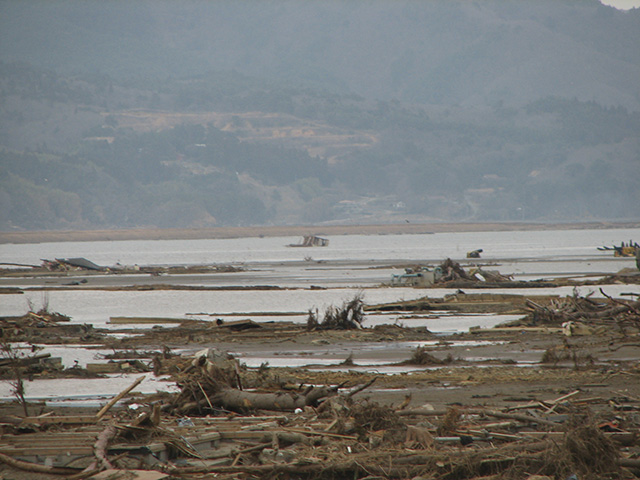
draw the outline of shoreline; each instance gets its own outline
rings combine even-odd
[[[342,225],[257,226],[247,227],[220,227],[177,229],[147,228],[123,229],[29,231],[9,232],[0,232],[0,244],[21,244],[54,242],[93,241],[158,240],[180,240],[221,239],[255,237],[275,237],[317,235],[374,235],[403,234],[423,234],[453,232],[510,231],[571,230],[626,228],[640,228],[640,222],[591,222],[569,223],[477,222],[475,223],[417,223]]]

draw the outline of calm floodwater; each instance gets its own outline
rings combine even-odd
[[[245,286],[271,285],[289,288],[280,290],[140,291],[73,290],[65,289],[44,292],[33,287],[45,285],[54,287],[63,285],[74,278],[0,279],[0,286],[18,286],[25,289],[24,295],[0,295],[0,316],[25,314],[29,302],[38,307],[47,303],[50,309],[69,315],[74,323],[88,323],[107,328],[111,316],[152,316],[211,319],[221,316],[267,321],[279,320],[305,322],[307,310],[341,304],[360,293],[368,305],[424,297],[443,297],[453,289],[419,289],[386,287],[392,273],[403,273],[395,265],[416,262],[436,265],[449,257],[467,267],[476,264],[525,280],[562,276],[597,277],[635,267],[635,259],[613,257],[611,252],[598,251],[596,247],[640,240],[640,229],[600,229],[594,230],[452,233],[425,235],[348,235],[331,237],[329,246],[324,248],[287,248],[287,244],[299,242],[296,237],[163,241],[73,242],[17,245],[0,244],[0,262],[40,265],[42,259],[85,257],[101,265],[180,265],[221,264],[243,266],[243,271],[235,273],[151,277],[144,275],[102,275],[89,277],[87,286],[126,285],[161,283],[186,285]],[[129,385],[136,376],[118,375],[105,380],[39,380],[27,384],[29,398],[44,398],[66,404],[96,405]],[[473,326],[489,327],[516,318],[510,315],[426,315],[420,318],[403,318],[401,314],[387,313],[380,315],[367,315],[365,326],[398,322],[410,327],[425,327],[436,333],[464,331]],[[272,364],[308,364],[309,358],[292,352],[284,357],[274,356],[273,352],[255,352],[250,356],[240,350],[236,353],[247,365],[256,366],[266,361]],[[95,361],[99,351],[50,345],[46,351],[62,358],[65,366]],[[362,369],[384,369],[376,352],[387,345],[362,345]],[[319,365],[336,362],[350,353],[329,348],[312,361]],[[148,376],[139,389],[145,391],[176,389],[173,384]],[[602,288],[609,295],[617,296],[623,293],[640,293],[638,285],[607,285]],[[535,289],[534,294],[555,293],[561,295],[571,295],[572,288]],[[0,399],[12,399],[10,384],[0,381]],[[466,260],[466,251],[483,248],[482,259]],[[532,290],[510,289],[480,291],[525,294]],[[600,295],[598,287],[583,287],[579,293]],[[277,315],[262,315],[266,311]]]
[[[483,261],[516,259],[547,260],[580,259],[599,259],[611,257],[610,252],[599,252],[596,247],[632,240],[640,241],[640,229],[608,229],[539,231],[437,233],[425,235],[344,235],[330,237],[330,246],[322,248],[290,248],[285,246],[300,241],[295,237],[279,237],[197,240],[117,241],[44,243],[36,244],[0,244],[0,262],[40,264],[42,258],[85,257],[99,264],[108,266],[118,263],[129,265],[232,264],[299,261],[310,255],[316,260],[346,261],[375,260],[392,260],[441,261],[446,258],[463,259],[467,251],[483,248]]]
[[[361,291],[367,304],[415,299],[426,295],[436,297],[451,293],[450,289],[424,290],[386,287],[392,273],[403,273],[394,264],[409,262],[427,262],[436,265],[448,257],[467,265],[477,263],[518,279],[552,278],[558,276],[600,276],[636,266],[632,258],[614,258],[611,252],[598,251],[597,247],[640,239],[640,229],[596,229],[588,230],[441,233],[425,235],[348,235],[331,237],[329,246],[322,248],[290,248],[285,245],[300,241],[295,237],[194,240],[76,242],[0,245],[0,262],[39,264],[42,258],[85,257],[101,265],[167,265],[232,264],[244,267],[243,272],[205,275],[182,275],[151,277],[144,275],[91,277],[87,285],[114,282],[123,285],[142,283],[160,283],[192,285],[239,286],[271,285],[295,289],[281,290],[179,291],[128,291],[78,290],[28,291],[33,283],[61,285],[69,279],[2,279],[2,286],[14,285],[27,288],[25,295],[0,295],[0,315],[19,315],[26,312],[28,300],[36,306],[48,303],[51,309],[70,315],[74,323],[89,323],[105,327],[110,316],[147,316],[211,318],[217,315],[242,314],[257,321],[281,320],[304,321],[307,310],[317,308],[321,311],[332,305],[340,305]],[[431,319],[422,323],[435,331],[466,330],[470,324],[492,325],[501,321],[500,316],[474,319],[458,318]],[[638,292],[638,286],[606,286],[605,291],[611,295],[627,292]],[[367,325],[397,321],[397,315],[370,316]],[[482,259],[466,260],[466,251],[483,248]],[[293,316],[260,316],[260,312],[298,314]],[[571,294],[571,289],[554,289],[559,294]],[[324,289],[310,289],[311,284]],[[535,293],[549,293],[546,288]]]

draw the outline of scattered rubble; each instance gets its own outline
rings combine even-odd
[[[359,386],[299,386],[292,390],[275,387],[274,377],[263,383],[272,386],[272,391],[240,390],[239,383],[251,384],[250,378],[238,382],[238,371],[230,358],[208,351],[196,356],[178,382],[182,392],[168,399],[149,400],[142,409],[121,407],[110,414],[118,401],[126,398],[144,376],[112,399],[95,415],[54,417],[50,415],[22,418],[4,416],[0,444],[0,462],[15,470],[78,478],[94,478],[100,472],[146,472],[178,479],[202,478],[203,474],[224,478],[272,478],[279,475],[301,479],[334,478],[380,478],[393,479],[420,478],[447,479],[527,478],[532,472],[552,478],[638,478],[640,465],[640,448],[638,444],[640,399],[612,393],[595,398],[579,389],[551,398],[538,398],[502,409],[479,405],[453,405],[441,411],[428,406],[408,408],[408,400],[397,405],[384,405],[362,396],[377,377]]]
[[[365,306],[364,311],[391,312],[410,312],[414,313],[438,311],[452,311],[465,314],[480,313],[498,313],[502,314],[513,313],[528,313],[527,305],[527,299],[533,299],[539,301],[558,297],[549,295],[540,296],[532,295],[528,296],[505,294],[486,294],[478,293],[468,294],[461,291],[456,293],[448,294],[441,298],[437,297],[431,298],[427,296],[413,300]]]
[[[637,352],[640,347],[640,302],[636,299],[583,296],[576,291],[571,296],[456,293],[441,298],[367,306],[359,296],[337,308],[328,309],[322,322],[317,311],[308,324],[180,320],[175,326],[129,331],[141,334],[117,339],[101,331],[28,315],[3,320],[3,338],[9,342],[42,340],[41,344],[60,342],[90,343],[113,348],[102,368],[116,373],[141,371],[145,374],[98,409],[85,408],[72,414],[40,404],[39,415],[16,415],[7,404],[0,406],[0,476],[17,479],[89,478],[192,479],[200,478],[379,479],[487,480],[508,479],[631,479],[640,477],[640,365]],[[317,370],[310,368],[250,368],[218,346],[251,343],[262,345],[313,345],[320,339],[330,348],[338,342],[422,342],[403,364],[418,367],[414,372],[385,375],[359,372],[346,360],[339,370]],[[429,313],[448,310],[462,314],[519,313],[523,318],[500,328],[475,330],[454,339],[492,338],[538,353],[537,365],[523,366],[504,361],[476,366],[473,360],[460,360],[445,349],[437,352],[424,342],[437,339],[425,329],[385,325],[366,329],[363,315],[374,312]],[[149,375],[171,379],[179,388],[178,393],[135,394],[136,387]],[[173,347],[199,344],[205,348],[189,356],[173,353]],[[48,357],[32,351],[31,360],[17,366],[24,372]],[[630,352],[610,361],[597,358],[597,352],[612,353],[622,349]],[[453,263],[442,271],[468,281]],[[439,391],[451,389],[447,402],[434,403]],[[45,372],[30,372],[37,378]]]
[[[391,286],[402,286],[444,288],[520,288],[551,287],[558,285],[549,281],[514,281],[512,277],[504,275],[495,270],[486,270],[479,266],[473,266],[466,270],[457,262],[448,258],[439,265],[433,268],[423,266],[411,267],[406,267],[404,274],[392,274]],[[479,250],[478,257],[473,256],[469,258],[479,258]]]
[[[573,295],[560,298],[550,298],[543,304],[536,302],[531,299],[526,300],[529,311],[528,316],[511,324],[531,326],[547,325],[562,326],[566,336],[593,334],[599,329],[610,332],[615,331],[624,336],[640,334],[640,301],[621,299],[614,299],[608,296],[601,290],[604,298],[594,299],[591,293],[583,297],[575,290]]]
[[[81,257],[75,258],[56,258],[54,261],[43,259],[43,266],[50,270],[62,270],[66,271],[70,269],[75,269],[97,271],[101,272],[106,270],[106,267],[100,266],[85,258]]]

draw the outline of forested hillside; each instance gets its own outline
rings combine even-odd
[[[594,2],[480,2],[291,2],[107,2],[6,2],[0,4],[0,229],[112,228],[150,226],[165,227],[422,220],[499,221],[570,221],[639,219],[640,188],[640,11],[620,12]]]

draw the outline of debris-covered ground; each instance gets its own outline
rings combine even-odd
[[[446,285],[459,291],[440,298],[427,295],[417,300],[371,305],[358,296],[323,313],[309,310],[307,323],[255,322],[250,319],[206,321],[190,320],[150,328],[104,329],[71,323],[66,315],[43,308],[25,315],[0,319],[3,358],[0,362],[0,377],[12,385],[15,401],[1,404],[0,475],[6,479],[101,478],[249,479],[262,478],[311,479],[574,479],[640,479],[640,303],[636,295],[614,298],[602,291],[602,296],[536,294],[535,283],[527,294],[465,293],[460,289],[488,281],[511,282],[507,276],[471,275],[454,262],[443,263]],[[64,408],[26,401],[22,385],[28,380],[102,377],[116,374],[134,375],[128,387],[98,407]],[[398,323],[366,327],[365,316],[393,311],[399,318],[435,314],[516,314],[519,319],[503,325],[444,336]],[[78,345],[109,351],[99,363],[66,367],[38,349],[49,345]],[[136,387],[148,376],[175,383],[176,391],[140,395]],[[627,274],[593,282],[636,284],[639,276]],[[276,365],[250,363],[253,358],[283,359]],[[375,356],[375,368],[366,362]]]
[[[358,372],[355,359],[346,358],[335,369],[247,367],[226,349],[240,342],[247,348],[269,345],[286,352],[287,345],[350,344],[435,339],[429,331],[389,325],[363,329],[358,320],[365,310],[359,298],[336,308],[324,320],[312,317],[307,325],[281,324],[258,325],[251,322],[188,322],[173,328],[152,329],[118,340],[101,332],[64,331],[64,317],[48,319],[45,312],[4,321],[3,335],[16,335],[33,328],[80,341],[103,341],[114,349],[113,363],[127,363],[129,371],[169,377],[179,386],[179,393],[142,396],[125,391],[116,407],[111,401],[100,410],[54,411],[42,405],[29,405],[26,417],[18,403],[3,406],[0,452],[4,478],[173,478],[432,478],[436,479],[511,478],[637,478],[640,474],[640,362],[640,304],[635,300],[581,297],[549,298],[458,294],[443,301],[466,309],[507,308],[529,312],[516,324],[439,339],[439,346],[415,348],[400,364],[414,367],[396,375]],[[28,376],[51,375],[56,366],[20,359],[5,364],[5,379],[18,369]],[[366,310],[392,308],[410,311],[428,310],[434,302],[427,299],[403,304],[368,306]],[[207,346],[198,354],[180,355],[171,352],[184,344]],[[488,359],[486,350],[511,352],[513,358]],[[484,360],[474,360],[475,351],[468,343],[471,339],[482,345]],[[129,477],[104,477],[114,470],[129,470]],[[518,361],[518,351],[538,361]]]

